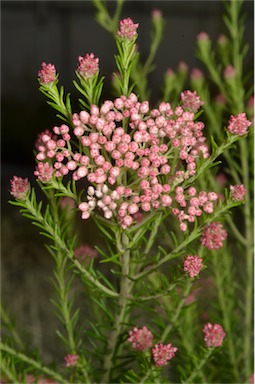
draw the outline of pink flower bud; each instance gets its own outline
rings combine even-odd
[[[13,176],[12,180],[10,180],[11,187],[10,194],[19,200],[25,200],[30,190],[30,185],[28,181],[28,178],[24,179],[20,177],[14,176]]]

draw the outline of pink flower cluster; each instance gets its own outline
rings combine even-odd
[[[92,185],[88,188],[86,201],[80,203],[79,208],[82,212],[82,218],[86,220],[94,209],[98,208],[102,210],[105,218],[109,219],[115,216],[124,229],[134,223],[134,216],[140,211],[149,212],[153,209],[168,207],[172,208],[174,213],[180,221],[182,230],[186,229],[185,219],[193,223],[195,216],[202,215],[202,210],[208,213],[213,212],[213,203],[217,198],[217,194],[201,192],[196,196],[196,190],[191,188],[185,196],[181,186],[172,191],[170,186],[174,183],[179,184],[196,173],[196,159],[200,156],[209,157],[208,150],[202,131],[205,125],[201,122],[194,122],[194,113],[185,111],[179,106],[173,110],[169,103],[162,102],[157,109],[150,110],[148,101],[139,102],[135,94],[131,93],[129,97],[122,96],[112,101],[105,101],[101,107],[95,105],[91,106],[90,112],[82,111],[73,115],[73,132],[65,124],[53,127],[53,132],[45,131],[40,135],[36,145],[38,152],[36,157],[39,162],[34,173],[41,182],[49,182],[54,177],[62,177],[70,173],[75,181],[86,177]],[[177,156],[177,168],[171,169],[172,159]],[[75,139],[79,143],[72,149],[71,139]],[[187,212],[178,208],[187,207]]]
[[[120,38],[128,40],[131,40],[137,36],[137,29],[139,25],[139,23],[135,24],[131,18],[125,18],[127,19],[120,20],[119,23],[119,29],[117,32],[117,34]]]
[[[225,335],[226,335],[221,325],[217,324],[215,324],[207,323],[206,325],[205,323],[203,330],[204,336],[204,340],[207,347],[218,347],[222,346]]]
[[[133,348],[139,351],[144,351],[152,347],[153,335],[145,325],[139,330],[136,326],[133,330],[129,331],[129,336],[128,341],[132,343]],[[152,350],[152,354],[154,362],[156,366],[162,366],[166,365],[168,361],[172,359],[175,355],[175,353],[178,349],[170,344],[164,345],[160,343],[153,346]]]
[[[95,76],[98,73],[99,69],[99,58],[95,58],[93,53],[89,54],[86,54],[84,57],[80,56],[78,57],[78,61],[79,63],[77,69],[77,70],[81,76],[82,76],[85,78],[91,78]]]
[[[248,119],[247,121],[246,115],[245,113],[241,113],[236,116],[231,115],[227,128],[229,132],[235,135],[241,136],[245,135],[248,131],[249,126],[252,124]]]
[[[198,275],[203,266],[202,260],[203,259],[196,255],[190,256],[192,255],[189,255],[185,257],[184,266],[184,271],[188,273],[190,277],[194,277]]]
[[[66,367],[74,366],[76,365],[79,358],[79,356],[74,354],[67,354],[69,355],[65,356],[65,362]]]
[[[153,335],[148,329],[146,326],[143,326],[140,330],[136,327],[129,331],[129,336],[128,341],[132,343],[132,347],[137,350],[139,351],[143,351],[149,349],[152,345]]]
[[[157,367],[166,365],[168,361],[172,359],[175,355],[178,349],[170,344],[164,345],[160,343],[161,344],[156,344],[152,350],[153,359]]]
[[[217,222],[213,222],[205,226],[204,230],[200,238],[200,240],[203,246],[204,246],[210,250],[217,250],[222,247],[223,247],[223,242],[227,237],[227,233],[225,229],[223,227],[221,223]]]
[[[243,184],[239,184],[241,185],[233,185],[235,186],[230,185],[230,190],[232,195],[232,199],[235,201],[240,201],[244,200],[244,197],[247,192]]]
[[[187,222],[193,223],[195,221],[195,217],[198,217],[202,215],[203,211],[209,214],[213,213],[214,209],[214,204],[219,197],[217,193],[213,192],[209,192],[201,191],[198,194],[195,187],[188,188],[187,193],[184,193],[184,189],[179,185],[175,190],[175,201],[180,205],[180,208],[175,207],[172,210],[173,214],[177,216],[180,223],[180,229],[185,232],[187,228]],[[186,208],[185,209],[179,209],[181,208]]]
[[[11,187],[10,194],[19,200],[25,200],[30,190],[30,185],[27,178],[26,179],[20,178],[22,177],[13,176],[12,180],[10,180]]]
[[[189,112],[196,113],[199,109],[204,103],[197,94],[196,91],[192,92],[188,90],[187,90],[181,93],[181,100],[182,106],[183,108],[188,110]]]
[[[48,84],[54,82],[56,79],[56,70],[54,65],[52,64],[46,64],[44,61],[41,66],[41,70],[38,71],[38,75],[41,84]]]

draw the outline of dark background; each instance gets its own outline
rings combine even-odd
[[[2,151],[2,291],[3,304],[10,304],[10,313],[17,318],[17,327],[22,333],[29,334],[32,341],[31,346],[36,347],[43,351],[46,363],[59,353],[59,345],[53,342],[58,323],[51,314],[53,309],[49,298],[53,296],[52,285],[49,278],[54,263],[43,247],[43,240],[30,222],[19,215],[17,208],[8,204],[9,194],[9,181],[13,175],[30,178],[32,185],[36,184],[33,172],[35,164],[33,155],[34,143],[38,133],[59,123],[55,117],[55,113],[46,103],[45,97],[38,91],[37,73],[43,61],[54,63],[60,76],[60,84],[64,85],[67,92],[72,92],[74,101],[76,93],[72,81],[75,77],[78,56],[93,52],[100,60],[100,72],[107,78],[103,97],[112,98],[109,89],[111,73],[115,70],[114,55],[116,51],[112,36],[95,22],[95,9],[89,1],[1,1],[1,105]],[[121,18],[130,17],[136,22],[140,22],[138,42],[142,59],[148,56],[150,41],[150,13],[156,7],[163,12],[166,23],[164,38],[155,59],[157,67],[150,77],[150,86],[153,91],[153,99],[156,100],[162,86],[163,74],[169,68],[176,70],[180,61],[186,61],[190,70],[195,67],[203,68],[195,55],[196,37],[200,31],[207,31],[214,43],[220,34],[226,32],[222,17],[224,7],[221,1],[125,1]],[[246,18],[245,38],[251,47],[246,60],[245,68],[249,69],[253,68],[253,1],[245,1],[243,8]],[[84,241],[94,245],[96,240],[92,227],[84,232]],[[109,8],[114,10],[115,2],[109,1]]]

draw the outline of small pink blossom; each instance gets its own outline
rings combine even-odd
[[[53,167],[47,162],[45,163],[39,162],[34,173],[35,176],[38,176],[38,178],[42,183],[47,182],[51,180],[53,175],[54,171]]]
[[[136,327],[129,331],[129,336],[128,341],[132,343],[132,347],[137,350],[140,351],[146,350],[152,346],[153,335],[148,329],[145,325],[140,330]]]
[[[236,70],[232,65],[228,65],[225,69],[224,71],[224,75],[225,79],[229,80],[233,79],[236,75]]]
[[[254,384],[255,380],[254,379],[254,372],[249,379],[249,384]]]
[[[203,70],[201,70],[198,68],[194,68],[193,70],[192,68],[191,75],[191,80],[195,81],[204,79],[204,75],[202,71]]]
[[[224,95],[222,94],[217,94],[214,99],[215,103],[220,106],[222,106],[226,104],[226,99]]]
[[[226,46],[226,45],[228,41],[227,37],[225,36],[227,35],[221,34],[218,38],[217,42],[218,42],[219,45]]]
[[[78,358],[79,360],[79,356],[74,354],[67,354],[69,355],[65,356],[66,367],[75,366],[77,363]]]
[[[20,177],[14,176],[13,176],[12,180],[10,180],[11,187],[10,194],[14,196],[16,199],[21,200],[25,200],[30,190],[30,185],[28,181],[28,178],[24,179]]]
[[[218,174],[215,179],[219,186],[225,186],[227,182],[227,178],[225,174],[222,172]]]
[[[198,275],[203,266],[202,260],[203,259],[196,255],[193,256],[187,255],[184,262],[184,271],[188,273],[190,277],[194,277]]]
[[[93,77],[98,73],[99,69],[99,58],[95,58],[93,53],[89,54],[86,54],[84,57],[80,56],[78,58],[79,63],[78,66],[77,70],[81,76],[82,76],[85,78],[91,78]]]
[[[160,343],[161,344],[156,344],[152,350],[153,359],[157,367],[161,366],[165,366],[169,360],[170,360],[174,357],[176,352],[177,352],[178,348],[172,346],[172,344],[170,344],[164,345]]]
[[[205,343],[207,347],[218,347],[222,346],[224,337],[226,335],[221,325],[217,324],[216,324],[206,323],[203,328],[204,338]]]
[[[231,115],[227,128],[230,133],[240,136],[242,136],[246,134],[249,126],[252,124],[248,119],[247,121],[246,115],[245,113],[241,113],[236,116]]]
[[[198,41],[202,42],[209,41],[209,35],[205,32],[200,32],[197,36]]]
[[[162,12],[158,9],[153,9],[151,13],[151,15],[152,17],[158,19],[156,18],[161,18],[162,16]]]
[[[98,253],[96,249],[93,248],[86,244],[83,244],[75,249],[74,252],[74,257],[80,261],[80,262],[85,264],[88,265],[91,259],[94,258],[98,257]]]
[[[131,18],[125,18],[127,19],[120,20],[119,23],[119,29],[117,32],[117,34],[120,38],[128,40],[131,40],[137,36],[137,29],[139,25],[139,23],[135,24]]]
[[[235,186],[230,185],[230,190],[232,194],[232,199],[235,201],[240,201],[244,200],[244,197],[247,192],[243,184],[239,184],[241,185],[233,185]]]
[[[51,64],[47,64],[44,62],[42,62],[41,66],[41,70],[38,71],[38,75],[41,84],[46,84],[54,82],[56,79],[56,71],[55,66]]]
[[[196,91],[192,92],[188,90],[187,90],[181,93],[181,95],[182,107],[193,113],[196,113],[198,110],[204,103],[196,93]]]
[[[223,242],[227,237],[227,232],[223,227],[221,223],[217,222],[213,222],[207,225],[206,225],[200,239],[203,246],[204,246],[210,250],[216,250],[222,247],[223,247]]]

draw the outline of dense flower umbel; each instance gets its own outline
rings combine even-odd
[[[204,340],[207,347],[218,347],[222,346],[224,337],[226,335],[223,329],[220,324],[215,324],[207,323],[206,325],[205,323],[203,330],[204,336]]]
[[[125,18],[127,19],[120,20],[119,23],[119,29],[117,32],[117,34],[120,38],[128,40],[132,40],[133,38],[137,37],[137,29],[139,25],[139,23],[137,23],[135,24],[131,18]]]
[[[167,364],[169,360],[171,360],[175,355],[178,349],[170,344],[164,345],[160,343],[155,345],[152,350],[153,359],[155,363],[156,366],[163,366]]]
[[[230,133],[240,136],[242,136],[246,134],[248,130],[248,127],[252,124],[248,119],[247,121],[246,115],[245,113],[241,113],[236,116],[231,115],[228,125],[227,129],[228,129]]]
[[[206,225],[200,239],[203,246],[204,246],[210,250],[216,250],[222,247],[223,247],[223,242],[227,237],[227,233],[222,224],[218,222],[213,222],[207,225]]]
[[[191,256],[189,255],[187,256],[186,257],[184,263],[184,271],[188,273],[190,277],[194,277],[198,275],[203,266],[202,260],[203,259],[196,255]]]
[[[38,71],[38,76],[41,84],[48,84],[54,82],[56,79],[56,70],[54,65],[52,64],[46,64],[44,61],[41,65],[41,70]]]
[[[244,200],[244,197],[247,192],[243,184],[239,184],[239,185],[230,186],[231,196],[232,194],[232,199],[235,201],[240,201]]]
[[[78,358],[79,360],[79,356],[74,354],[67,354],[69,355],[65,356],[65,362],[66,367],[75,366],[77,363]]]
[[[136,327],[129,331],[129,336],[128,341],[132,343],[132,347],[137,350],[140,351],[146,350],[152,346],[153,335],[148,329],[145,325],[140,330]]]
[[[79,56],[78,59],[79,62],[77,70],[81,76],[82,76],[85,78],[90,78],[95,76],[99,70],[99,58],[95,58],[93,53],[89,54],[91,55],[87,54],[86,53],[85,57]]]
[[[14,196],[15,198],[19,200],[23,200],[26,199],[27,196],[29,191],[30,191],[30,185],[27,178],[26,179],[20,178],[22,177],[13,176],[13,177],[10,181],[11,187],[10,194]]]
[[[194,113],[186,111],[180,106],[172,109],[169,103],[162,102],[157,109],[150,110],[148,101],[139,102],[135,94],[131,93],[129,97],[122,96],[112,101],[105,101],[101,107],[95,105],[91,106],[90,112],[82,111],[73,115],[74,130],[70,131],[69,127],[64,124],[58,127],[54,127],[52,134],[47,131],[41,134],[37,144],[38,153],[36,157],[39,162],[36,169],[35,174],[41,182],[49,182],[54,177],[61,178],[70,173],[75,181],[86,177],[91,184],[87,191],[87,197],[79,206],[83,219],[87,219],[96,208],[101,209],[105,218],[109,219],[116,218],[124,229],[134,223],[137,212],[147,213],[154,209],[168,207],[179,220],[181,230],[185,231],[189,222],[194,222],[196,216],[201,216],[202,212],[212,213],[218,196],[213,192],[196,191],[193,187],[185,192],[181,186],[173,188],[196,173],[196,160],[201,156],[207,158],[209,154],[203,133],[204,124],[200,122],[194,122]],[[72,148],[73,139],[78,141],[79,153],[76,145]],[[173,158],[177,158],[176,166],[172,168]]]

